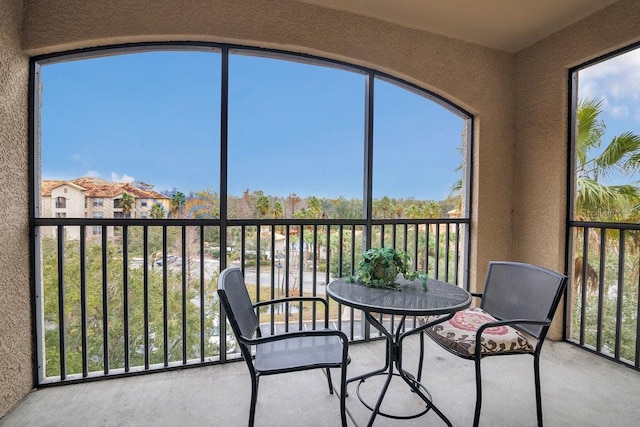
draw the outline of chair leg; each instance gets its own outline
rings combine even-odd
[[[340,392],[340,407],[341,423],[343,427],[347,427],[346,412],[346,406],[347,386],[347,382],[346,378],[347,370],[346,364],[341,367]]]
[[[478,427],[481,409],[482,399],[481,369],[480,368],[481,359],[477,358],[475,361],[476,383],[476,402],[475,409],[473,426]]]
[[[536,402],[537,418],[538,426],[542,427],[543,425],[542,404],[541,397],[540,368],[539,353],[534,354],[534,374],[536,397]]]
[[[252,386],[251,397],[250,410],[249,427],[253,427],[255,420],[255,414],[257,399],[258,389],[259,383],[259,379],[255,374],[252,378]]]
[[[329,391],[330,394],[333,394],[333,387],[331,375],[330,370],[329,368],[326,368],[326,372],[328,381]]]

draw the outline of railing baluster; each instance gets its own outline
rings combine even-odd
[[[167,246],[167,228],[163,226],[162,235],[162,273],[163,295],[163,362],[165,367],[167,367],[169,363],[169,330],[168,325],[169,321],[168,298],[168,269]]]
[[[583,248],[582,257],[583,263],[581,285],[581,304],[580,327],[580,345],[584,346],[585,342],[586,315],[587,297],[586,288],[586,284],[588,261],[588,242],[589,228],[585,227],[583,230]]]
[[[299,234],[299,249],[298,253],[299,275],[299,280],[298,295],[303,296],[304,289],[303,288],[304,282],[303,277],[304,279],[304,229],[303,225],[300,225]],[[303,330],[303,304],[301,301],[298,305],[299,309],[298,314],[298,330]]]
[[[454,274],[454,279],[453,283],[457,286],[459,286],[459,272],[460,250],[460,224],[456,223],[455,226],[455,248],[454,269],[455,267]]]
[[[65,243],[64,234],[64,226],[60,225],[57,229],[57,241],[58,261],[57,265],[58,269],[58,320],[59,342],[60,378],[64,381],[66,377],[66,344],[65,295],[65,282],[64,277],[65,265],[64,260],[65,256],[64,241]]]
[[[123,321],[124,346],[123,348],[124,354],[124,366],[125,372],[129,372],[130,368],[130,353],[129,330],[129,295],[128,252],[128,233],[129,229],[127,225],[123,225],[123,245],[122,249],[123,257]]]
[[[88,376],[88,342],[87,319],[87,296],[86,257],[86,231],[85,226],[80,226],[80,297],[81,319],[82,371],[83,378]]]
[[[352,275],[355,273],[355,256],[356,250],[355,252],[356,244],[356,226],[352,224],[351,229],[351,249],[350,254],[351,258],[350,262],[351,264],[351,268],[349,274]],[[355,326],[354,321],[355,307],[349,307],[350,319],[351,319],[350,324],[350,331],[349,338],[354,341],[355,338]]]
[[[199,291],[200,303],[199,311],[200,321],[200,361],[204,363],[205,357],[205,307],[205,257],[204,259],[205,251],[204,243],[205,239],[204,230],[204,226],[198,226],[199,233],[200,253],[200,287]]]
[[[606,252],[605,253],[606,229],[601,227],[600,236],[600,254],[599,263],[600,261],[599,269],[598,300],[597,316],[596,349],[600,353],[602,350],[602,332],[603,322],[604,300],[604,284],[606,260],[605,256]],[[582,278],[584,276],[584,269]]]
[[[414,242],[413,249],[413,265],[414,269],[419,270],[418,264],[419,248],[419,227],[418,223],[414,223],[416,224],[413,224],[413,238]]]
[[[143,230],[143,304],[143,335],[144,347],[144,363],[145,369],[149,370],[149,274],[148,276],[149,270],[148,261],[149,257],[148,250],[148,227],[144,225]]]
[[[430,235],[430,224],[426,223],[425,226],[425,262],[424,271],[427,276],[429,276],[429,257]]]
[[[275,263],[276,258],[275,247],[275,225],[272,225],[270,229],[271,237],[271,282],[270,299],[276,299],[275,286],[279,287],[278,288],[278,292],[279,294],[280,268],[278,265],[278,277],[277,279],[278,283],[275,282],[276,277],[274,273],[276,267]],[[270,310],[270,333],[273,335],[275,332],[275,324],[274,320],[275,314],[275,308],[272,304]],[[278,293],[278,299],[280,296]]]
[[[449,268],[450,246],[450,225],[448,222],[446,225],[445,246],[445,276],[444,280],[449,282]]]
[[[186,240],[187,242],[187,232],[186,227],[184,224],[181,228],[182,233],[181,248],[181,257],[182,261],[181,265],[182,303],[182,360],[183,364],[186,364],[188,359],[187,350],[187,278],[188,262]]]
[[[624,272],[625,250],[625,230],[620,230],[619,243],[618,274],[618,287],[617,292],[616,315],[615,342],[615,356],[616,360],[620,360],[621,344],[623,313],[624,282]]]
[[[109,336],[109,317],[108,270],[108,256],[107,233],[107,226],[103,225],[101,228],[102,232],[101,236],[102,244],[101,258],[102,262],[102,313],[103,345],[103,371],[104,375],[109,374],[110,365],[109,361],[110,355],[109,347],[110,343]]]
[[[317,296],[317,274],[318,252],[319,249],[318,244],[318,224],[313,224],[312,245],[313,250],[312,261],[312,296]],[[317,308],[317,304],[312,304],[312,329],[315,330],[317,326],[316,327]]]
[[[284,276],[285,286],[285,296],[288,297],[290,296],[290,290],[289,286],[290,284],[289,280],[290,262],[290,226],[288,223],[285,228],[286,232],[285,241],[285,272]],[[289,333],[289,306],[288,301],[285,305],[285,331]]]

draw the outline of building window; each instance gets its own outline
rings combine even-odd
[[[66,218],[66,213],[62,212],[56,212],[55,217],[58,218]]]
[[[94,198],[93,201],[93,206],[96,207],[102,207],[103,205],[103,199],[101,198]]]
[[[141,207],[147,207],[147,200],[141,200]]]
[[[57,197],[56,200],[56,208],[61,209],[67,208],[66,207],[66,198],[64,197]]]
[[[98,235],[102,234],[102,227],[100,226],[94,226],[93,229],[93,233],[94,235]],[[103,213],[101,212],[94,212],[92,215],[93,218],[103,218]]]

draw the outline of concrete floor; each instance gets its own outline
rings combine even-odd
[[[213,366],[81,384],[45,388],[33,392],[0,421],[3,427],[21,426],[247,426],[251,382],[244,362]],[[544,420],[546,426],[637,426],[640,422],[640,373],[586,352],[566,343],[547,342],[543,348],[541,366]],[[261,380],[255,426],[340,426],[338,398],[326,391],[326,380],[321,370],[265,377]],[[483,407],[480,426],[536,426],[532,356],[518,356],[489,358],[483,361]],[[454,357],[427,339],[427,347],[423,382],[427,385],[436,405],[448,416],[454,426],[468,426],[472,424],[475,395],[473,363]],[[351,345],[350,352],[352,360],[348,375],[352,376],[380,367],[384,359],[384,342]],[[392,413],[409,413],[421,407],[415,396],[394,380],[381,409]],[[356,395],[356,383],[351,383],[347,400],[349,426],[366,426],[370,415]],[[400,421],[377,416],[374,426],[391,426],[446,425],[431,411],[420,418]],[[418,340],[414,337],[406,340],[405,367],[417,367]],[[361,387],[361,395],[373,398],[382,381],[380,377],[367,380]]]

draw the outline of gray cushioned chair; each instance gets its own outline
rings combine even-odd
[[[426,333],[439,345],[459,357],[474,360],[476,377],[476,402],[473,426],[478,426],[481,409],[482,396],[481,377],[481,359],[490,356],[520,354],[531,354],[534,358],[534,372],[536,396],[537,420],[539,427],[543,425],[540,383],[540,371],[539,358],[542,345],[566,285],[566,276],[546,269],[528,264],[512,262],[490,262],[483,293],[471,295],[481,298],[481,306],[457,312],[451,319],[427,329]]]
[[[251,374],[252,390],[250,407],[249,426],[254,425],[259,380],[260,376],[320,368],[325,368],[330,391],[333,395],[333,387],[329,368],[341,368],[340,392],[340,413],[342,425],[346,426],[345,398],[346,394],[346,373],[348,361],[348,338],[342,331],[328,329],[328,305],[325,299],[317,297],[295,297],[252,303],[248,294],[241,271],[237,268],[229,268],[222,271],[218,281],[218,292],[223,307],[239,344],[242,354]],[[262,336],[256,310],[260,307],[287,302],[300,302],[309,300],[315,304],[324,304],[325,322],[323,329],[289,332],[276,335]],[[255,347],[255,358],[251,351]]]

